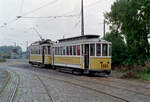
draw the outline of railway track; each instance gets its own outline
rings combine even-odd
[[[54,100],[50,93],[50,92],[45,84],[41,78],[36,74],[34,74],[39,80],[43,86],[47,94],[50,99],[50,102],[54,102]]]
[[[11,76],[11,77],[7,84],[3,90],[0,95],[0,102],[14,102],[14,98],[15,99],[18,88],[19,87],[20,79],[19,75],[17,73],[10,71],[12,72],[9,72]]]
[[[93,81],[86,79],[81,78],[83,79],[80,78],[80,79],[75,78],[73,79],[80,81],[89,82],[93,84],[93,83],[98,84],[105,86],[111,87],[116,89],[120,89],[124,90],[135,93],[136,94],[140,94],[141,95],[150,97],[150,94],[148,94],[141,92],[137,92],[139,91],[129,89],[125,87],[121,87],[121,85],[119,82],[120,85],[116,86],[108,84],[109,81],[106,82],[108,83],[104,82],[106,80],[103,80],[103,83],[102,81],[98,82]],[[125,82],[124,85],[126,85]],[[111,82],[112,82],[112,81],[111,80]],[[115,82],[115,81],[114,80],[114,82]]]
[[[127,82],[129,82],[129,80],[124,80],[123,82],[120,82],[121,80],[120,79],[116,79],[116,81],[115,80],[112,80],[109,78],[110,80],[107,80],[108,79],[108,77],[106,77],[104,78],[105,80],[102,81],[112,82],[113,83],[119,82],[118,84],[120,84],[120,85],[124,85],[124,84],[126,85]],[[136,85],[132,83],[129,85],[133,87],[142,87],[146,89],[150,89],[150,85],[148,87],[145,87],[145,85],[143,84],[142,85]],[[99,80],[99,77],[96,77],[94,80]],[[130,82],[131,82],[131,81]]]
[[[119,100],[119,101],[126,102],[131,102],[128,100],[124,99],[120,97],[114,96],[116,95],[109,94],[105,92],[98,90],[97,89],[88,87],[80,84],[74,83],[70,81],[60,79],[51,77],[47,77],[47,78],[52,80],[56,80],[60,82],[62,82],[76,86],[78,86],[82,88],[88,89],[89,90],[94,91],[98,93],[103,94],[108,96]],[[48,91],[49,93],[49,91],[44,83],[40,78],[38,75],[36,75],[41,82],[42,84],[43,82],[43,85],[46,89]],[[50,94],[49,96],[51,97]],[[44,77],[43,75],[42,77]],[[53,102],[54,102],[54,101],[53,100]]]
[[[41,76],[37,75],[37,72],[41,72],[41,70],[37,70],[36,68],[30,71],[33,71],[33,74],[36,74],[37,77],[40,81],[44,87],[47,93],[50,98],[51,102],[56,102],[52,99],[54,98],[51,96],[47,87],[44,83],[42,79],[43,78],[45,77],[52,80],[57,80],[57,81],[66,83],[71,84],[75,86],[79,86],[79,87],[87,89],[93,91],[106,95],[110,97],[112,97],[119,100],[123,102],[132,102],[131,100],[129,101],[128,98],[125,98],[117,95],[113,95],[108,92],[106,92],[102,90],[102,91],[98,89],[85,85],[81,83],[82,84],[75,82],[74,82],[70,80],[66,79],[68,80],[66,80],[56,77],[50,76],[45,76],[44,74],[42,75],[43,74],[39,75]],[[105,84],[107,83],[102,84],[103,83],[97,82],[97,84],[101,84],[104,86],[112,87],[113,88],[117,88],[115,89],[119,88],[117,86],[107,85]],[[141,93],[131,90],[128,89],[127,91],[133,92],[144,96],[146,96],[149,94],[144,94],[140,92]],[[70,77],[74,79],[74,80],[81,81],[79,82],[83,81],[82,82],[86,80],[79,80],[81,79],[77,80],[78,78],[77,79],[74,77]],[[125,90],[127,89],[123,87],[119,87],[121,88],[120,89]],[[44,70],[43,72],[47,72],[47,74],[50,73],[46,71],[48,70]],[[89,81],[90,82],[94,84],[94,81]],[[56,73],[54,73],[54,76],[55,76]],[[87,79],[86,82],[88,82],[88,81]],[[68,78],[68,75],[67,76]]]
[[[6,71],[8,76],[6,80],[3,84],[0,90],[0,96],[7,85],[11,78],[10,73],[7,71]]]
[[[127,84],[124,82],[119,82],[119,83],[116,81],[114,81],[110,80],[112,81],[105,80],[98,82],[100,80],[96,79],[98,78],[89,80],[88,78],[91,78],[89,77],[85,79],[83,78],[85,77],[80,76],[82,77],[78,76],[76,76],[71,78],[75,79],[74,80],[88,82],[98,84],[105,86],[111,87],[117,89],[119,89],[131,92],[137,94],[144,96],[146,96],[150,97],[150,94],[149,94],[142,92],[137,91],[133,89],[129,89],[126,87],[122,87],[122,86]],[[116,86],[109,84],[107,84],[111,82],[116,83],[120,85]],[[138,87],[133,85],[132,85],[132,87]],[[35,68],[34,71],[36,70]]]

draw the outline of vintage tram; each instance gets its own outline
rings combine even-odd
[[[37,65],[43,67],[48,65],[49,67],[52,63],[52,50],[51,52],[53,43],[52,41],[48,39],[49,40],[44,40],[35,42],[30,45],[29,50],[29,63],[33,65]]]
[[[103,73],[110,74],[111,70],[111,42],[108,42],[104,40],[100,39],[99,35],[83,35],[85,36],[80,36],[69,38],[61,39],[57,41],[54,43],[49,42],[37,44],[36,43],[31,44],[30,53],[30,63],[40,62],[40,63],[37,64],[41,64],[55,66],[60,66],[57,68],[70,69],[74,71],[77,71],[89,73],[96,73],[98,72]],[[39,48],[38,50],[42,53],[39,55],[35,54],[33,55],[32,53],[37,47]]]

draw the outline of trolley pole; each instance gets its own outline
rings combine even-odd
[[[84,5],[83,0],[81,0],[81,36],[84,36]]]
[[[105,31],[106,33],[105,28],[105,24],[106,22],[104,18],[103,28],[104,26],[103,31],[103,37],[105,37]]]
[[[26,51],[28,51],[28,41],[26,41]]]

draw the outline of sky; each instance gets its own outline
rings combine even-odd
[[[0,0],[0,46],[7,45],[7,46],[11,45],[15,45],[15,44],[20,46],[25,50],[27,46],[27,41],[29,45],[35,41],[41,40],[40,39],[39,35],[40,35],[45,39],[50,39],[55,41],[58,39],[66,38],[81,35],[81,22],[80,18],[81,10],[81,0]],[[103,22],[104,18],[103,14],[106,12],[110,11],[111,6],[115,0],[84,0],[84,5],[85,33],[86,35],[91,34],[99,34],[102,38],[103,34]],[[105,31],[109,31],[109,27],[107,26]],[[22,18],[17,19],[17,16],[21,16]]]

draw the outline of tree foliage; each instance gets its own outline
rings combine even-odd
[[[150,46],[148,41],[148,37],[150,33],[150,0],[118,0],[112,5],[111,10],[111,11],[106,13],[105,16],[107,23],[111,25],[110,27],[111,33],[109,34],[113,34],[114,37],[122,36],[125,38],[126,48],[127,51],[126,52],[128,55],[126,59],[124,60],[126,61],[130,64],[135,64],[133,63],[145,65],[144,64],[144,63],[150,55]],[[122,42],[117,42],[120,43]],[[112,52],[115,53],[117,52]]]
[[[0,46],[0,57],[7,58],[11,58],[11,54],[13,51],[13,49],[18,49],[16,50],[21,51],[17,53],[20,54],[22,53],[22,48],[19,46]]]
[[[115,34],[115,32],[110,32],[112,33],[107,33],[104,39],[108,41],[112,42],[112,53],[113,51],[112,56],[112,63],[115,65],[120,65],[125,63],[123,63],[124,61],[127,57],[127,47],[124,41],[123,42],[123,37],[119,36],[116,37]]]

